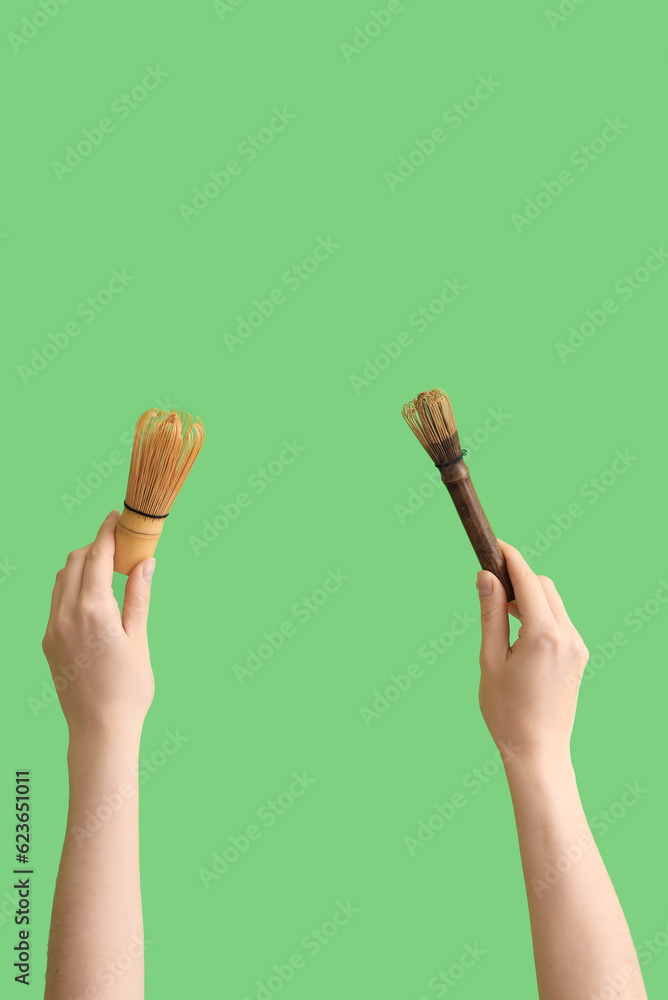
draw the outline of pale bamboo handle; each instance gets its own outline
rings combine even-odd
[[[138,563],[153,556],[165,519],[151,519],[135,513],[124,508],[117,523],[115,542],[114,570],[119,573],[128,576]]]

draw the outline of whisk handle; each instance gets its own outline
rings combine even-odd
[[[478,497],[465,462],[463,460],[440,469],[441,477],[450,494],[482,569],[492,572],[503,584],[509,602],[514,600],[514,593],[504,557]]]
[[[117,523],[115,538],[116,544],[114,562],[114,571],[128,576],[138,563],[153,556],[164,522],[163,520],[151,520],[136,513],[124,508]]]

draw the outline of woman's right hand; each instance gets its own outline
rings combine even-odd
[[[570,740],[581,678],[588,659],[588,650],[569,617],[551,578],[534,574],[518,550],[498,539],[516,595],[515,602],[508,603],[503,586],[491,572],[479,571],[477,583],[481,610],[482,639],[480,655],[481,675],[479,701],[484,720],[503,757],[505,747],[512,746],[512,756],[532,760],[570,759]],[[509,645],[509,613],[522,623],[514,645]]]

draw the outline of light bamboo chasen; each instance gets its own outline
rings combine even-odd
[[[137,564],[153,555],[166,518],[200,451],[204,440],[204,429],[200,419],[182,411],[149,409],[139,417],[135,431],[126,496],[123,510],[116,527],[116,549],[114,570],[127,576]]]

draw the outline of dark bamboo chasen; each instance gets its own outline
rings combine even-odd
[[[434,389],[420,394],[401,409],[403,417],[440,472],[442,480],[447,487],[482,568],[491,572],[502,582],[509,602],[514,600],[514,594],[504,558],[475,490],[464,458],[465,452],[461,448],[453,412],[448,395],[441,389]]]
[[[439,388],[421,393],[412,401],[403,407],[402,414],[416,436],[437,466],[456,460],[461,454],[459,438],[450,402],[446,393]]]

